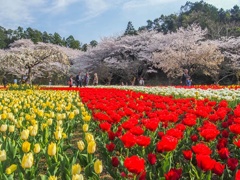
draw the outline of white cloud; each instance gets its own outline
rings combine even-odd
[[[49,6],[49,7],[45,9],[46,12],[50,12],[56,14],[62,11],[67,9],[68,7],[69,6],[77,2],[79,2],[79,0],[53,0],[53,1]]]
[[[28,2],[25,1],[27,0],[10,0],[6,1],[6,0],[4,2],[0,2],[0,20],[1,24],[8,28],[14,27],[14,26],[22,24],[29,24],[34,21],[34,17],[31,14],[31,10],[43,5],[44,4],[44,0],[32,0]]]
[[[112,7],[114,3],[110,3],[106,0],[84,0],[84,4],[86,9],[85,10],[84,12],[78,20],[70,21],[66,24],[76,24],[82,22],[87,21],[96,17],[102,14]]]
[[[166,3],[176,2],[178,0],[131,0],[123,4],[123,9],[129,9],[142,7],[146,7],[158,5]]]

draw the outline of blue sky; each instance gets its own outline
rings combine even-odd
[[[186,3],[186,0],[0,0],[0,26],[6,28],[17,29],[18,25],[25,29],[29,27],[50,33],[58,32],[63,37],[67,38],[69,35],[73,35],[75,39],[79,40],[82,43],[88,43],[92,40],[100,41],[102,37],[109,36],[120,35],[125,31],[128,21],[132,21],[135,29],[146,24],[147,19],[153,20],[161,15],[161,14],[168,15],[172,13],[179,13],[180,7]],[[204,1],[215,6],[218,8],[231,9],[235,4],[240,5],[240,0],[206,0]],[[197,2],[194,0],[188,0],[191,2]]]

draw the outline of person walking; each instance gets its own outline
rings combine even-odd
[[[186,80],[186,84],[187,86],[191,86],[192,81],[190,76],[187,76]]]
[[[71,75],[68,80],[68,84],[70,88],[73,86],[73,76]]]
[[[94,87],[95,86],[98,85],[98,77],[97,73],[94,73],[93,82]]]
[[[89,78],[89,73],[87,72],[85,76],[85,85],[88,86],[89,84],[90,76]]]
[[[180,84],[181,83],[183,85],[187,85],[187,80],[186,82],[188,75],[189,77],[188,70],[189,69],[184,69],[183,74],[181,78]]]
[[[144,86],[144,80],[142,76],[139,81],[139,85],[142,86]]]
[[[79,72],[75,79],[76,83],[76,87],[78,87],[78,86],[82,87],[82,81],[81,72]]]
[[[4,86],[5,89],[7,84],[7,79],[5,75],[4,74],[2,81],[2,82]]]

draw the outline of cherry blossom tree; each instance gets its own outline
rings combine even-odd
[[[176,31],[178,32],[165,34],[154,31],[144,31],[135,36],[119,36],[105,37],[94,47],[89,46],[87,51],[79,55],[73,62],[73,66],[71,67],[71,71],[77,73],[79,70],[100,72],[99,79],[105,81],[107,76],[109,80],[113,78],[124,79],[130,81],[135,78],[148,73],[156,73],[159,69],[166,74],[168,78],[173,80],[179,78],[182,74],[182,69],[186,68],[190,70],[191,75],[204,75],[217,82],[221,79],[220,75],[224,63],[228,60],[228,68],[231,69],[232,65],[237,73],[240,68],[239,59],[239,38],[231,38],[227,40],[210,40],[205,38],[207,35],[207,30],[203,30],[197,25],[193,24],[187,28],[181,28]],[[100,68],[103,70],[96,70]]]
[[[154,66],[155,67],[162,70],[170,78],[175,78],[181,76],[183,67],[189,69],[192,73],[199,72],[199,71],[203,74],[211,77],[215,80],[217,80],[219,72],[219,67],[224,59],[224,57],[221,53],[217,44],[211,41],[204,38],[207,32],[206,30],[202,30],[199,26],[193,25],[186,28],[188,29],[181,28],[175,33],[170,33],[163,36],[160,34],[155,34],[153,42],[150,47],[153,51],[153,57],[152,61]]]
[[[99,75],[99,79],[103,81],[108,77],[114,76],[129,82],[135,77],[139,76],[139,69],[144,69],[142,74],[147,71],[148,63],[151,57],[151,52],[147,51],[147,48],[152,35],[155,33],[151,32],[144,32],[136,36],[120,36],[106,37],[101,40],[96,47],[88,47],[87,52],[82,55],[79,59],[74,62],[74,68],[79,70],[82,66],[86,68],[90,71],[99,71],[98,68],[108,69],[108,73],[104,73],[104,76]],[[83,61],[85,63],[83,66]]]
[[[63,74],[67,74],[69,70],[70,64],[68,56],[66,55],[67,49],[64,53],[62,49],[60,50],[59,46],[51,44],[41,43],[35,44],[30,40],[26,39],[22,39],[10,44],[10,48],[6,50],[1,60],[1,64],[0,66],[1,70],[13,75],[20,77],[26,76],[25,81],[29,81],[31,83],[34,78],[41,77],[57,72],[61,72]],[[74,54],[71,52],[70,50],[70,54]]]
[[[224,64],[224,68],[221,68],[226,72],[223,72],[224,76],[218,81],[220,81],[224,79],[229,76],[235,75],[237,79],[237,80],[239,84],[240,76],[240,37],[229,37],[227,38],[223,37],[219,40],[216,40],[216,43],[220,49],[225,58]]]

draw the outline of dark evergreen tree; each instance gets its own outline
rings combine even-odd
[[[6,31],[5,28],[4,28],[0,26],[0,49],[3,49],[7,47],[7,42],[6,44],[7,36],[5,32]]]
[[[66,39],[67,47],[75,49],[80,49],[81,47],[80,41],[73,39],[75,38],[71,35]]]
[[[137,35],[137,32],[132,24],[132,23],[133,22],[129,21],[126,29],[124,35]]]
[[[96,40],[92,40],[90,43],[91,46],[93,47],[97,46],[98,42]]]
[[[83,44],[82,49],[81,47],[82,51],[86,52],[87,50],[88,45],[87,44]]]

